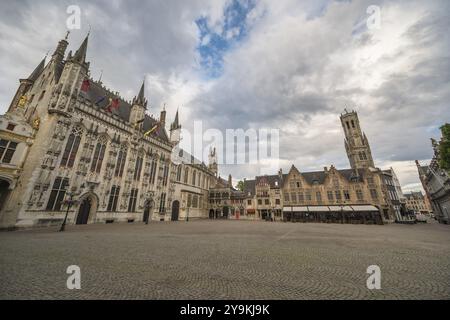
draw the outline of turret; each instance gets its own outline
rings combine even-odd
[[[45,67],[46,56],[33,71],[28,78],[19,80],[20,84],[18,89],[9,107],[8,112],[13,110],[15,107],[24,108],[26,101],[25,95],[32,86],[43,71]]]
[[[170,141],[175,145],[179,143],[181,139],[181,126],[179,123],[179,115],[178,110],[177,110],[174,122],[171,124],[170,129]]]
[[[209,163],[208,167],[214,174],[217,178],[218,170],[217,157],[216,148],[211,148],[213,149],[210,149],[209,159]]]
[[[345,138],[344,142],[346,151],[348,156],[351,168],[356,170],[364,168],[375,167],[370,148],[368,140],[366,136],[361,129],[359,119],[357,114],[355,111],[349,112],[346,110],[340,117],[343,129],[345,134]]]
[[[130,118],[129,120],[131,124],[135,126],[136,130],[142,128],[143,122],[142,120],[144,119],[148,101],[145,97],[145,80],[144,80],[139,91],[139,94],[135,97],[133,98],[131,111],[130,114]]]
[[[55,75],[55,81],[58,85],[53,88],[52,95],[49,105],[49,109],[55,109],[67,112],[71,112],[79,91],[84,80],[88,78],[89,64],[86,60],[89,32],[79,47],[79,48],[72,57],[69,53],[69,57],[63,65],[56,65],[56,61],[52,61]],[[54,55],[59,56],[63,53],[58,47]],[[59,42],[64,44],[65,39]]]

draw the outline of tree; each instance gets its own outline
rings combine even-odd
[[[240,180],[242,181],[239,181],[237,185],[237,189],[240,191],[244,191],[244,181]]]
[[[445,170],[450,171],[450,124],[447,123],[440,128],[442,133],[442,139],[439,145],[439,164],[441,168]]]

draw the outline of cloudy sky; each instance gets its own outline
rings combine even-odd
[[[280,167],[287,171],[293,162],[301,171],[318,170],[333,164],[339,168],[348,168],[339,116],[345,108],[358,110],[362,126],[369,139],[376,165],[382,168],[394,167],[405,191],[421,189],[413,160],[429,161],[432,155],[429,138],[440,136],[439,127],[450,120],[450,80],[449,1],[340,1],[262,0],[72,1],[10,1],[0,0],[0,113],[5,112],[17,88],[18,79],[28,75],[48,51],[52,52],[66,31],[67,9],[68,5],[78,5],[81,10],[81,30],[73,30],[69,38],[70,49],[76,49],[91,26],[91,32],[88,58],[94,79],[98,78],[102,69],[104,84],[128,99],[136,94],[144,77],[147,83],[146,93],[151,105],[149,113],[157,115],[166,102],[170,122],[179,107],[183,127],[192,129],[194,120],[203,122],[204,129],[249,129],[270,128],[280,130]],[[259,166],[221,166],[222,175],[232,174],[235,179],[249,178],[261,172]],[[372,17],[366,10],[373,4],[380,8],[380,28],[368,28],[366,21]]]

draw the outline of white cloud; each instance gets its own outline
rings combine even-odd
[[[393,166],[403,184],[409,188],[417,188],[419,181],[412,160],[425,160],[431,158],[430,135],[437,135],[437,127],[450,117],[450,63],[449,22],[445,14],[449,9],[448,1],[374,1],[341,2],[284,0],[280,1],[260,0],[247,17],[248,35],[224,56],[223,75],[216,79],[204,78],[199,61],[198,45],[208,45],[210,38],[200,39],[195,20],[205,16],[214,33],[223,34],[225,19],[223,8],[232,0],[215,1],[193,0],[188,2],[179,0],[166,3],[158,2],[123,1],[92,3],[80,1],[81,7],[93,29],[88,54],[94,76],[104,69],[103,82],[129,99],[136,93],[145,74],[148,81],[147,91],[152,113],[158,113],[163,102],[167,102],[169,118],[179,106],[184,128],[191,128],[193,120],[203,120],[206,128],[250,128],[271,127],[281,129],[281,165],[286,171],[293,162],[301,170],[319,170],[325,165],[334,164],[342,168],[348,166],[338,114],[346,107],[357,109],[364,130],[369,138],[376,163],[381,167]],[[6,110],[17,86],[17,79],[29,74],[48,50],[53,48],[64,33],[65,3],[25,1],[11,4],[0,3],[0,45],[2,72],[0,76],[0,111]],[[354,33],[354,26],[367,17],[366,9],[371,3],[381,6],[381,30],[369,31],[362,28]],[[221,171],[239,178],[248,177],[258,173],[258,167],[228,167]],[[88,28],[83,24],[83,30],[72,35],[70,39],[72,49],[78,45]],[[231,37],[237,33],[229,30]]]

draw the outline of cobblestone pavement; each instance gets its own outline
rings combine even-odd
[[[69,226],[66,232],[60,234],[55,228],[28,231],[0,232],[0,299],[40,299],[387,299],[450,299],[450,226],[433,223],[424,225],[389,225],[383,226],[283,223],[232,221],[193,221],[169,223]],[[379,265],[382,273],[381,290],[368,290],[366,286],[368,265]],[[81,290],[68,290],[66,268],[70,265],[78,265],[81,269]]]

